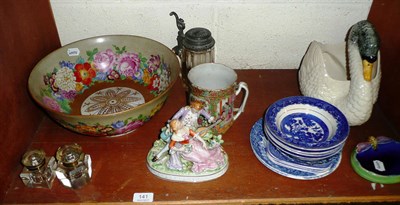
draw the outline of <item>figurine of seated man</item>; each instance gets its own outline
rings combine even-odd
[[[199,101],[192,101],[189,106],[182,107],[172,118],[172,120],[176,119],[180,120],[183,124],[191,129],[196,130],[199,126],[198,121],[200,116],[201,116],[205,117],[208,121],[208,123],[210,123],[214,122],[214,117],[209,114],[208,112],[203,109],[203,103]]]

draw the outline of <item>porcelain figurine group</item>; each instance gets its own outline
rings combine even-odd
[[[147,164],[150,171],[157,176],[168,180],[190,182],[198,182],[211,180],[219,177],[225,173],[228,167],[228,156],[222,146],[222,135],[231,127],[233,123],[244,110],[249,91],[246,82],[237,82],[237,73],[231,68],[221,64],[211,63],[203,63],[190,69],[188,76],[189,98],[188,100],[189,104],[181,108],[166,124],[161,130],[159,139],[154,142],[152,147],[147,156]],[[240,102],[240,107],[235,108],[235,97],[243,92],[244,99]]]
[[[174,181],[199,182],[214,179],[224,174],[228,166],[228,157],[221,145],[223,141],[220,134],[213,132],[211,128],[218,124],[220,120],[215,120],[203,107],[202,101],[193,101],[189,105],[182,108],[167,122],[166,126],[161,129],[160,139],[156,140],[148,154],[147,159],[148,166],[150,171],[157,176],[166,179]],[[205,118],[207,122],[202,122]]]

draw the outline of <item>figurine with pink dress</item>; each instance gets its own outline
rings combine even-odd
[[[175,181],[190,182],[198,182],[211,180],[222,176],[226,171],[228,167],[228,157],[221,144],[223,143],[221,134],[215,135],[210,129],[218,124],[220,120],[215,121],[207,112],[203,110],[201,102],[193,101],[190,106],[186,106],[181,109],[167,122],[166,126],[161,129],[160,138],[153,143],[153,147],[150,150],[147,157],[147,164],[150,172],[163,179]],[[208,122],[200,122],[206,118]]]

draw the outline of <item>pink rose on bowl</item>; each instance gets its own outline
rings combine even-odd
[[[121,74],[127,76],[132,77],[134,76],[136,72],[138,72],[140,64],[140,60],[138,55],[134,53],[123,53],[119,58],[117,63],[118,63],[117,69]]]
[[[159,55],[151,55],[151,57],[148,62],[149,71],[152,72],[153,72],[159,68],[161,64],[161,60]]]
[[[43,102],[46,106],[47,107],[52,110],[59,112],[61,112],[61,108],[59,104],[58,105],[57,101],[47,96],[46,96],[44,97],[43,98]]]
[[[133,121],[131,122],[125,126],[120,128],[121,129],[116,129],[116,134],[124,133],[128,131],[134,130],[140,127],[145,123],[139,120],[136,121]]]
[[[94,60],[93,62],[98,70],[104,73],[107,73],[113,69],[113,67],[115,64],[116,55],[115,54],[111,49],[107,49],[107,50],[100,52],[95,55]]]

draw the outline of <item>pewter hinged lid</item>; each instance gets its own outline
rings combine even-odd
[[[207,50],[213,47],[215,43],[215,41],[211,35],[211,33],[208,29],[204,28],[196,27],[198,28],[193,28],[189,30],[185,33],[185,38],[183,42],[183,46],[187,49],[195,51],[202,51]]]

